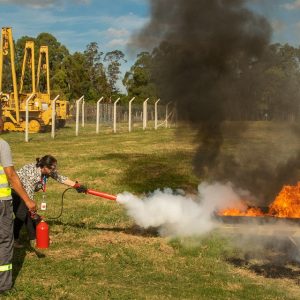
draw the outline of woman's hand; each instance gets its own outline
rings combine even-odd
[[[85,187],[85,186],[78,183],[74,183],[76,184],[72,187],[74,187],[78,193],[86,193],[87,191],[87,187]]]

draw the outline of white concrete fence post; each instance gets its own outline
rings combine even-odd
[[[99,122],[100,116],[100,103],[104,98],[105,97],[101,97],[97,102],[96,113],[96,132],[98,135],[99,131],[99,126],[100,120]]]
[[[169,111],[169,105],[173,102],[171,101],[167,103],[166,108],[165,124],[165,128],[168,128],[168,122],[169,114],[168,109]]]
[[[155,130],[157,130],[158,124],[157,125],[158,121],[158,114],[157,107],[158,103],[160,100],[159,98],[155,103]]]
[[[26,111],[25,122],[25,142],[28,142],[29,130],[29,101],[36,95],[33,93],[26,99],[25,106]]]
[[[147,126],[147,103],[149,99],[148,97],[143,103],[143,130],[145,130]]]
[[[117,115],[117,108],[116,110],[117,106],[118,101],[119,103],[120,98],[119,98],[114,102],[113,111],[113,132],[116,133],[116,127],[117,119],[116,121]]]
[[[128,129],[130,133],[132,129],[132,103],[135,99],[135,97],[133,97],[129,102],[129,109],[128,124]]]
[[[55,130],[56,114],[56,101],[58,100],[59,96],[58,94],[52,101],[51,110],[52,108],[51,112],[52,116],[51,122],[52,122],[51,126],[52,124],[51,131],[51,137],[54,138],[55,138]]]
[[[79,119],[80,107],[80,103],[84,98],[84,96],[80,97],[77,101],[76,99],[76,136],[78,136],[79,130]]]
[[[85,101],[83,97],[82,106],[82,127],[85,127]]]

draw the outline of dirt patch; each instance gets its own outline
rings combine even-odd
[[[300,264],[294,261],[282,261],[274,260],[274,255],[269,256],[269,260],[265,258],[239,258],[233,257],[226,259],[229,263],[240,269],[249,271],[254,275],[261,276],[265,278],[276,279],[284,279],[288,280],[297,286],[300,286]]]

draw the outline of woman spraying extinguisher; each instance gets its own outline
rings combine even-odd
[[[45,191],[48,178],[52,178],[58,182],[74,188],[80,193],[86,193],[86,187],[57,173],[57,159],[50,155],[46,155],[41,158],[37,158],[35,163],[26,164],[16,172],[17,173],[24,188],[31,199],[34,199],[34,193],[41,190]],[[19,236],[22,227],[24,223],[26,226],[31,246],[35,247],[36,232],[35,223],[31,218],[27,207],[24,202],[16,192],[12,189],[13,207],[15,216],[14,223],[14,238],[15,240],[14,245],[16,248],[20,248],[24,246],[19,241]]]

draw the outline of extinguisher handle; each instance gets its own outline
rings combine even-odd
[[[29,211],[30,216],[33,221],[37,224],[40,223],[43,218],[43,217],[36,213],[37,212]]]

